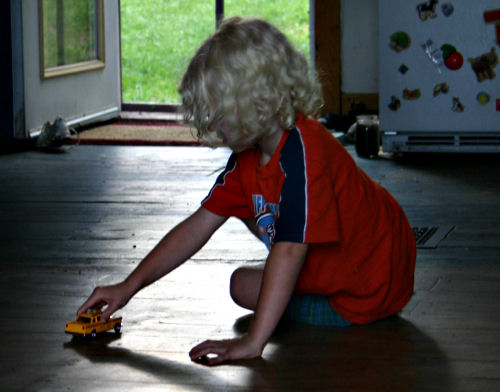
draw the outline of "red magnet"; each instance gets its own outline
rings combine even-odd
[[[494,24],[495,26],[497,44],[498,42],[500,45],[500,9],[497,10],[485,11],[484,16],[485,23],[490,24]]]
[[[444,44],[441,48],[443,54],[444,62],[447,68],[451,70],[457,70],[461,68],[463,64],[463,57],[461,53],[457,51],[455,47],[449,44]]]

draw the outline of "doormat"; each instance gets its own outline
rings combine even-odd
[[[428,249],[432,249],[436,248],[439,244],[455,227],[451,225],[447,225],[445,226],[432,226],[412,227],[413,232],[416,240],[417,248]]]
[[[188,126],[176,123],[166,122],[143,122],[117,121],[112,123],[98,126],[79,132],[80,145],[141,145],[145,146],[149,145],[154,146],[191,146],[206,145],[206,143],[198,141],[196,137],[196,130]],[[75,135],[74,140],[78,139]]]

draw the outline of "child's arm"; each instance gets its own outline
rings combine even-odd
[[[76,313],[80,314],[90,308],[108,306],[103,312],[102,318],[106,320],[114,311],[126,305],[132,296],[143,288],[159,279],[183,263],[199,250],[208,240],[211,236],[227,219],[214,214],[202,207],[193,214],[170,231],[143,260],[131,274],[122,282],[115,285],[103,287],[97,287],[92,294]]]
[[[220,341],[206,341],[193,348],[190,353],[191,358],[196,361],[205,361],[210,365],[215,365],[225,361],[246,358],[252,358],[260,356],[269,338],[283,314],[292,294],[305,259],[308,248],[307,244],[284,242],[277,242],[272,248],[265,265],[263,278],[255,315],[248,334],[236,339]],[[204,358],[210,354],[215,355],[214,357]]]

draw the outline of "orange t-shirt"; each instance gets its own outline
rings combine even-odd
[[[262,239],[270,249],[274,243],[281,241],[301,242],[310,244],[307,257],[296,284],[295,292],[326,295],[335,310],[352,323],[365,324],[398,312],[410,300],[413,290],[416,250],[414,236],[401,207],[387,191],[368,177],[357,165],[340,143],[320,123],[298,114],[295,128],[286,132],[271,159],[265,166],[259,166],[260,154],[259,149],[250,149],[230,157],[227,166],[201,205],[217,215],[255,219]]]

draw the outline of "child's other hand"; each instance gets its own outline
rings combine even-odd
[[[95,288],[92,294],[78,310],[77,315],[83,313],[92,308],[97,308],[101,309],[102,307],[107,306],[103,311],[102,316],[103,321],[107,320],[114,312],[127,304],[131,296],[123,281],[122,283],[114,285]]]
[[[231,360],[255,358],[261,356],[263,347],[256,342],[255,342],[247,335],[242,337],[228,340],[219,340],[221,341],[208,340],[194,347],[189,354],[192,361],[211,366],[220,364]]]

